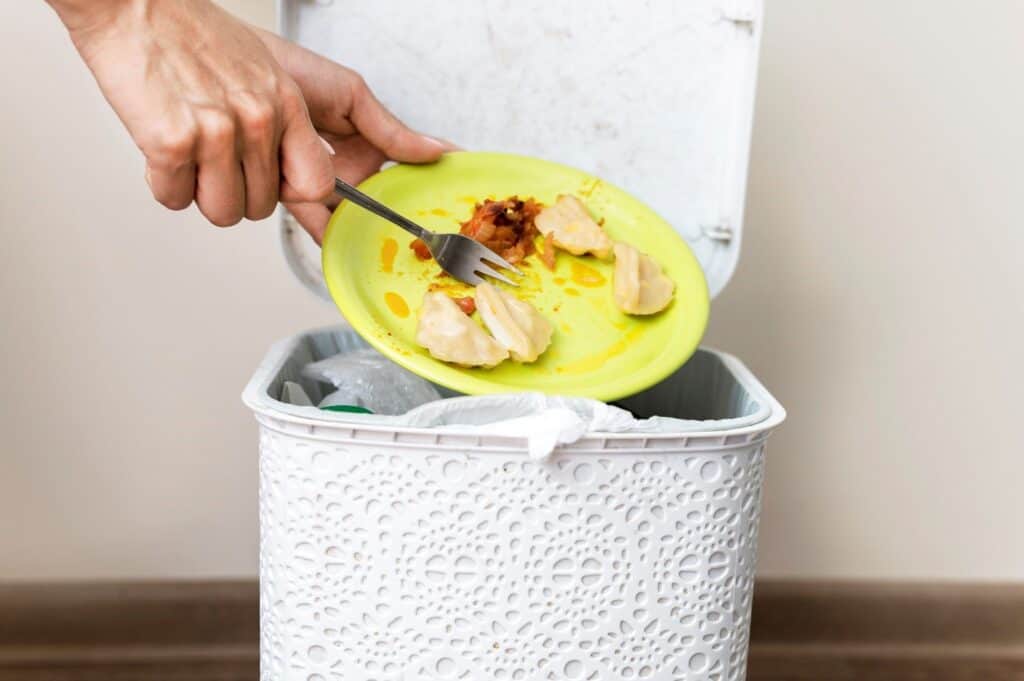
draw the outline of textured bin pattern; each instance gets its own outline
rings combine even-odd
[[[264,681],[367,681],[435,679],[735,680],[744,678],[762,480],[763,439],[720,452],[636,453],[609,451],[558,454],[550,463],[530,462],[520,453],[479,450],[463,452],[328,442],[281,434],[265,425],[261,432],[261,675]]]

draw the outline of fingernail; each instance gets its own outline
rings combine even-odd
[[[319,138],[325,149],[329,155],[334,156],[336,153],[334,149],[328,141],[321,137]]]
[[[426,135],[422,137],[431,143],[439,146],[448,151],[455,151],[462,150],[462,148],[455,144],[447,140]]]

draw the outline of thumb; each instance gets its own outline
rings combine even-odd
[[[352,98],[350,118],[352,124],[360,134],[392,160],[413,163],[422,163],[435,161],[446,151],[453,151],[456,147],[450,143],[415,132],[403,123],[381,104],[361,77],[356,76],[352,86]]]
[[[341,65],[265,31],[254,29],[286,72],[298,86],[308,109],[307,118],[311,116],[317,128],[341,137],[357,133],[392,160],[414,163],[434,161],[446,151],[457,149],[453,144],[420,134],[407,127],[378,101],[360,75]]]

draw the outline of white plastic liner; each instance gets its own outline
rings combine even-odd
[[[277,343],[247,389],[246,398],[252,405],[326,423],[350,423],[370,426],[437,430],[451,433],[499,435],[525,437],[531,458],[547,458],[559,445],[570,444],[595,433],[678,434],[732,430],[761,423],[771,412],[771,398],[742,365],[727,355],[706,349],[699,350],[684,367],[654,388],[612,405],[585,398],[549,396],[538,393],[514,393],[472,397],[458,396],[439,386],[441,393],[450,397],[422,405],[402,415],[391,416],[327,411],[286,402],[296,383],[313,402],[318,402],[332,386],[310,380],[302,371],[308,363],[368,346],[350,327],[322,329]]]

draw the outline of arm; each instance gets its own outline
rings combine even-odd
[[[382,107],[356,73],[279,38],[245,25],[209,0],[48,0],[67,28],[78,51],[94,75],[101,90],[145,156],[147,180],[155,198],[170,209],[184,209],[194,201],[209,221],[222,226],[269,216],[279,200],[287,202],[310,233],[319,241],[328,214],[321,202],[330,197],[335,172],[357,181],[375,171],[386,158],[417,162],[435,160],[445,149],[441,143],[410,131]]]

